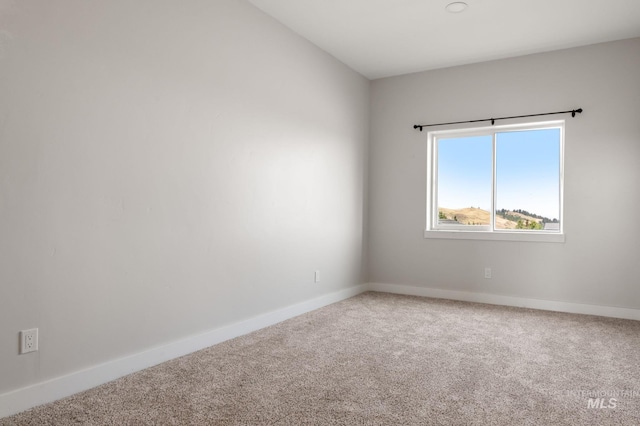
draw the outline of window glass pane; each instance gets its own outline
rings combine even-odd
[[[485,226],[490,225],[490,214],[492,182],[492,135],[451,138],[440,138],[437,142],[437,187],[438,225],[465,225],[474,226],[481,225]]]
[[[534,130],[496,133],[496,229],[518,229],[559,231],[560,203],[559,199],[560,175],[560,129]]]

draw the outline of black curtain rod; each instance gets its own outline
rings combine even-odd
[[[473,123],[480,122],[486,122],[490,121],[492,125],[498,120],[521,118],[541,116],[562,114],[571,113],[573,118],[578,113],[583,113],[582,107],[577,109],[564,111],[534,114],[504,117],[483,119],[464,121],[451,122],[443,123],[432,124],[414,125],[413,128],[418,129],[422,132],[424,127],[429,127],[446,125],[457,124]]]

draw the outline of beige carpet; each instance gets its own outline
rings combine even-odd
[[[369,292],[259,331],[128,376],[71,397],[0,420],[0,425],[65,425],[72,424],[107,425],[174,424],[257,425],[640,425],[640,322]]]

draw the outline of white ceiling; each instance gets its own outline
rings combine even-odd
[[[469,6],[463,13],[448,13],[444,7],[453,0],[248,0],[253,4],[311,42],[370,79],[560,49],[640,36],[640,0],[464,0]]]

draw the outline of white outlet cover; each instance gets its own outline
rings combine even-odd
[[[20,333],[20,354],[23,354],[38,351],[38,328],[32,328],[34,329],[22,330]]]

